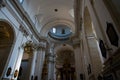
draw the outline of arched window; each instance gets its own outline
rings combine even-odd
[[[56,33],[56,28],[53,28],[52,32],[53,30],[53,33]]]

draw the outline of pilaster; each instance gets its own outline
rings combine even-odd
[[[37,78],[39,80],[41,80],[42,75],[42,71],[45,58],[45,52],[46,48],[44,46],[40,45],[38,45],[37,48],[37,52],[36,57],[35,66],[34,79]]]
[[[48,80],[54,80],[54,76],[55,72],[54,73],[55,67],[55,62],[54,57],[55,59],[54,49],[54,45],[51,45],[50,50],[48,54]]]
[[[33,65],[32,66],[33,62],[33,61],[34,47],[32,41],[28,41],[28,43],[27,41],[24,47],[24,53],[25,53],[29,54],[28,63],[27,67],[28,65],[28,69],[26,71],[26,75],[25,80],[29,79],[30,80],[31,78],[32,67]]]

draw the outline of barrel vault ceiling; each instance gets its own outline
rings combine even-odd
[[[31,13],[27,13],[30,15],[30,14],[34,14],[35,15],[34,17],[36,16],[38,23],[39,21],[40,27],[40,32],[43,36],[43,32],[46,32],[46,29],[48,29],[48,30],[51,28],[47,28],[46,27],[47,24],[50,24],[50,26],[47,26],[48,27],[52,27],[56,25],[52,25],[55,24],[65,24],[70,25],[70,26],[68,26],[73,29],[75,28],[72,28],[74,26],[72,25],[71,27],[71,22],[73,25],[74,23],[74,10],[73,8],[74,4],[74,0],[25,0],[27,5],[28,8],[29,6],[29,9],[25,8]],[[53,24],[51,24],[52,22]]]

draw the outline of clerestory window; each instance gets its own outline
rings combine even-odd
[[[53,28],[52,32],[53,30],[53,33],[56,33],[56,28]]]

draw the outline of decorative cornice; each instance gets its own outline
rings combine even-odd
[[[45,50],[47,47],[46,43],[42,42],[41,42],[37,44],[35,42],[34,45],[37,50],[42,50],[40,49]]]
[[[36,48],[38,51],[42,49],[43,50],[47,49],[46,48],[42,46],[37,46]]]
[[[41,36],[40,35],[36,29],[34,24],[32,20],[31,21],[30,17],[24,9],[19,3],[17,0],[11,0],[9,1],[17,12],[18,12],[19,16],[21,16],[26,24],[27,24],[29,29],[33,34],[38,41],[42,41],[47,42],[46,38]],[[4,2],[8,5],[9,5],[7,1],[4,0]],[[12,9],[12,8],[11,7],[11,9]]]
[[[21,25],[20,24],[19,29],[23,34],[23,35],[27,37],[29,34],[27,30]]]
[[[22,44],[22,46],[21,46],[23,49],[28,46],[31,46],[33,50],[33,51],[38,50],[42,50],[40,49],[45,50],[46,48],[46,44],[43,42],[37,44],[31,41],[27,41],[26,43]]]

